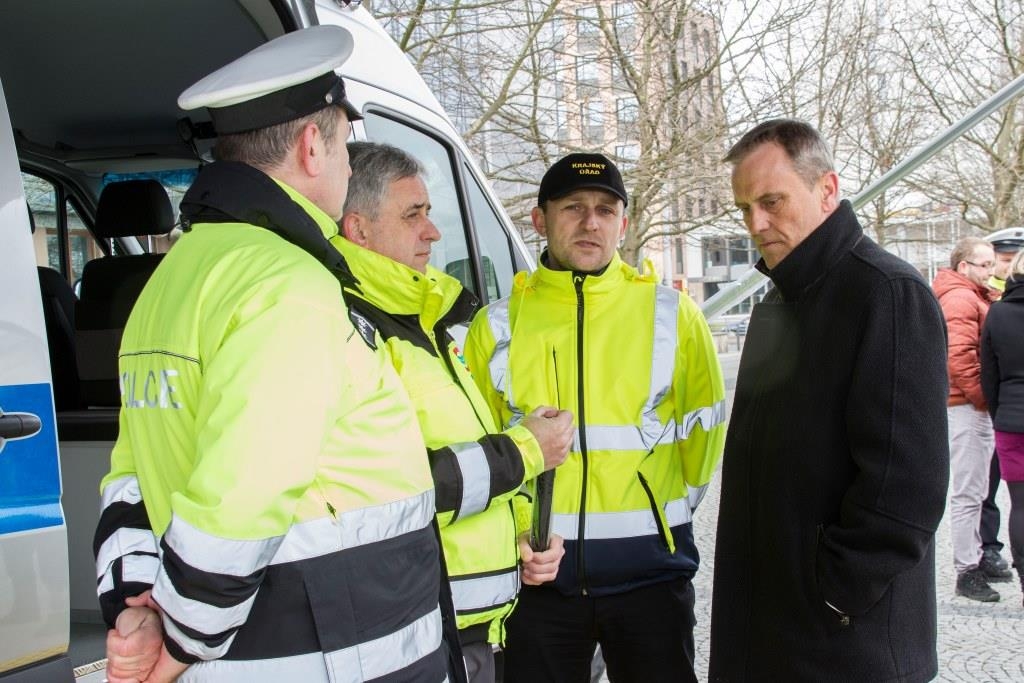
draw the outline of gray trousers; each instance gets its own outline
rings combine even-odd
[[[994,433],[988,412],[975,409],[971,404],[947,407],[951,465],[951,491],[949,508],[954,566],[958,574],[977,567],[980,561],[982,549],[979,527],[983,502],[988,494],[990,465],[994,446]]]
[[[462,652],[466,667],[468,683],[495,683],[495,660],[492,645],[486,642],[481,642],[462,646]]]

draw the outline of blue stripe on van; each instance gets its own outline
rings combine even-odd
[[[60,525],[64,522],[60,502],[61,491],[56,432],[50,383],[0,386],[0,410],[12,413],[32,413],[41,420],[41,431],[28,438],[7,441],[0,452],[0,535]]]

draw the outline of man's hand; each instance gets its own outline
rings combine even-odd
[[[532,550],[529,543],[529,533],[520,535],[518,540],[522,565],[522,580],[525,585],[539,585],[552,581],[556,578],[560,562],[565,552],[562,537],[556,534],[551,534],[549,548],[541,552]]]
[[[189,666],[176,660],[164,648],[160,606],[151,598],[151,590],[125,599],[127,607],[118,617],[114,628],[107,633],[107,667],[106,674],[108,683],[173,683]]]
[[[531,431],[537,440],[542,450],[544,459],[544,471],[550,470],[564,462],[573,441],[574,431],[571,412],[547,406],[543,406],[535,409],[522,420],[521,424]]]
[[[189,665],[178,661],[171,656],[165,647],[162,646],[159,659],[150,675],[141,683],[173,683],[187,669]]]
[[[138,596],[126,598],[127,608],[118,616],[114,629],[108,630],[107,643],[107,680],[111,683],[136,683],[147,680],[161,654],[163,638],[161,620],[156,603],[150,598],[150,590]]]

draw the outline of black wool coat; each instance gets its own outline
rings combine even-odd
[[[946,412],[947,384],[945,328],[938,302],[918,271],[865,237],[849,203],[845,202],[769,273],[776,288],[753,310],[741,362],[723,460],[721,503],[716,545],[711,635],[710,681],[927,681],[937,673],[934,534],[943,512],[949,473]]]
[[[981,384],[993,421],[994,428],[998,431],[1024,433],[1024,277],[1017,281],[1008,280],[1003,297],[990,308],[982,333],[980,353],[981,367]]]

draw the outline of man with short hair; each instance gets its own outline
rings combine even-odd
[[[601,154],[570,154],[553,164],[541,181],[532,225],[548,242],[536,273],[517,273],[510,297],[488,306],[475,317],[467,340],[467,362],[501,426],[513,425],[537,405],[553,404],[575,413],[577,438],[567,460],[555,470],[550,521],[553,536],[565,539],[565,553],[553,583],[525,587],[509,621],[505,681],[588,681],[596,645],[600,643],[610,681],[696,681],[693,664],[694,591],[691,582],[700,561],[693,541],[692,518],[719,459],[724,428],[724,385],[709,329],[697,306],[683,293],[660,286],[649,260],[640,271],[622,262],[616,249],[627,228],[625,187],[617,167]],[[538,501],[538,532],[542,527],[544,501]]]
[[[989,578],[999,578],[996,567],[982,567],[983,553],[979,526],[981,522],[982,504],[988,493],[994,444],[994,434],[981,386],[980,349],[981,332],[993,295],[988,283],[996,266],[993,245],[979,237],[965,237],[954,246],[950,258],[950,267],[939,271],[933,284],[945,317],[949,341],[948,354],[948,369],[950,381],[948,411],[952,485],[950,500],[950,518],[954,566],[957,573],[956,594],[972,600],[987,602],[998,601],[1000,596],[989,584]],[[1003,570],[1006,579],[1011,578],[1010,572]]]
[[[982,505],[981,518],[979,530],[982,543],[982,556],[980,565],[988,581],[1007,582],[1012,581],[1012,574],[1009,570],[1009,565],[1000,553],[1004,546],[998,539],[1000,524],[1000,513],[996,501],[1001,476],[998,456],[993,454],[990,467],[988,494]],[[1018,251],[1024,247],[1024,227],[1010,227],[988,234],[985,239],[992,245],[995,255],[995,266],[992,277],[988,281],[989,286],[1001,293],[1004,291],[1010,270],[1010,265]]]
[[[866,237],[849,202],[840,200],[838,178],[827,143],[812,126],[797,120],[776,118],[747,131],[728,152],[735,204],[761,257],[755,267],[771,279],[773,288],[752,311],[738,376],[723,460],[712,607],[710,681],[929,681],[937,674],[934,536],[943,511],[948,479],[945,352],[941,310],[917,270]]]
[[[504,623],[514,607],[520,586],[516,521],[511,502],[523,483],[563,462],[572,442],[572,414],[540,406],[518,424],[499,432],[487,405],[464,364],[449,328],[468,322],[480,303],[459,281],[430,265],[431,245],[441,237],[429,216],[430,200],[421,163],[402,150],[380,143],[355,142],[348,144],[352,176],[341,225],[342,235],[331,240],[348,262],[358,282],[350,287],[349,309],[379,332],[417,413],[435,482],[437,514],[462,651],[471,683],[494,683],[496,674],[493,650],[504,642]],[[535,555],[523,541],[524,582],[550,580],[563,551],[560,546]]]
[[[118,438],[102,488],[104,507],[95,537],[100,603],[108,625],[109,681],[264,681],[463,680],[455,641],[452,668],[442,635],[441,562],[434,528],[434,492],[424,446],[409,399],[375,336],[357,333],[342,298],[342,285],[354,281],[343,257],[329,244],[345,201],[349,169],[345,139],[358,112],[346,99],[343,80],[334,73],[351,51],[351,35],[340,27],[322,26],[286,34],[250,52],[193,85],[178,98],[182,109],[208,108],[217,133],[216,162],[204,168],[181,202],[185,234],[159,265],[140,297],[124,332],[119,361],[123,397]]]

